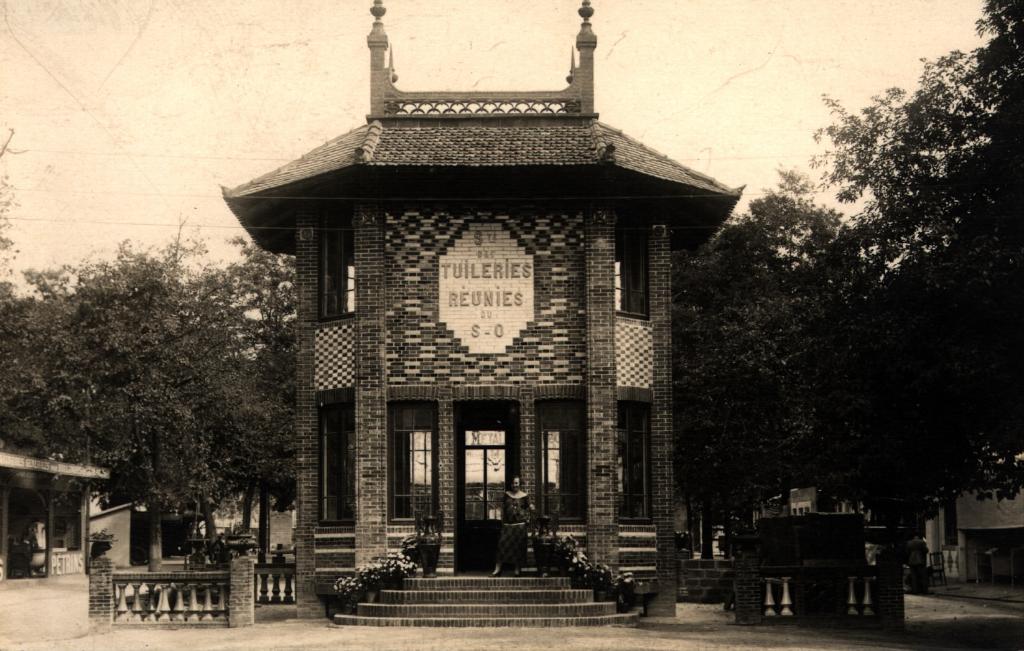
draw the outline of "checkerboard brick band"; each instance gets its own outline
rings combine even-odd
[[[651,389],[654,377],[653,340],[650,321],[618,317],[615,326],[615,350],[617,381],[617,386]]]
[[[324,390],[353,387],[355,380],[355,361],[354,357],[355,347],[354,324],[350,322],[328,325],[317,330],[315,341],[315,390]]]

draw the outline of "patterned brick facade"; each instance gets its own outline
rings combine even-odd
[[[460,400],[505,399],[518,403],[521,477],[532,492],[538,484],[535,401],[546,399],[579,399],[587,402],[587,522],[563,527],[563,533],[573,533],[594,559],[634,573],[641,579],[657,579],[668,596],[676,593],[671,521],[671,418],[662,414],[670,390],[668,340],[668,237],[664,228],[650,229],[651,320],[617,317],[614,310],[615,215],[612,209],[550,205],[432,204],[393,206],[365,203],[353,208],[357,278],[357,313],[350,320],[316,321],[317,228],[321,215],[305,216],[297,232],[298,269],[301,280],[299,398],[305,410],[299,419],[300,453],[297,602],[303,616],[321,616],[324,611],[316,594],[328,595],[335,580],[375,557],[399,548],[411,525],[387,522],[387,405],[389,401],[425,400],[437,405],[439,509],[456,514],[455,411]],[[501,228],[520,251],[532,258],[534,275],[533,314],[503,352],[473,353],[440,317],[439,264],[451,247],[479,224]],[[317,403],[327,394],[356,402],[357,511],[354,525],[326,526],[318,520],[318,468]],[[652,523],[619,524],[617,470],[617,388],[642,388],[653,401],[651,439]],[[450,518],[439,561],[439,574],[454,573],[456,545]],[[653,601],[655,612],[672,597]]]
[[[385,241],[388,297],[386,316],[388,339],[386,350],[388,384],[516,385],[531,384],[583,384],[586,360],[583,273],[582,216],[524,206],[492,209],[459,206],[407,208],[387,214]],[[498,224],[534,259],[534,313],[526,328],[500,353],[473,354],[439,317],[439,258],[461,238],[471,224]]]

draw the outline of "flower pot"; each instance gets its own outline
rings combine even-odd
[[[594,600],[597,602],[602,602],[609,601],[607,592],[604,590],[594,590]]]
[[[551,567],[553,552],[553,543],[548,540],[544,540],[536,538],[533,545],[534,549],[534,555],[538,572],[540,576],[547,576]]]
[[[440,546],[440,542],[420,542],[418,545],[418,551],[423,572],[423,576],[427,578],[432,578],[436,576],[436,570],[439,556]]]
[[[378,590],[374,589],[372,590],[367,590],[364,595],[363,603],[378,603]]]

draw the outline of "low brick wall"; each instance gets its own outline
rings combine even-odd
[[[115,605],[112,576],[113,572],[113,563],[110,558],[103,556],[92,560],[90,564],[89,585],[88,617],[91,630],[96,633],[108,632],[112,624]]]
[[[720,559],[686,559],[680,558],[677,564],[678,580],[677,601],[695,603],[724,603],[728,595],[732,592],[735,575],[734,564],[732,560]]]

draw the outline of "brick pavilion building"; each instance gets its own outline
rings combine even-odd
[[[338,577],[398,546],[420,514],[441,512],[447,517],[439,568],[441,575],[480,572],[493,567],[503,490],[518,475],[540,513],[557,515],[561,533],[573,533],[594,560],[658,581],[660,595],[651,604],[651,613],[674,613],[673,456],[670,342],[670,252],[702,243],[732,211],[740,192],[695,172],[599,121],[594,104],[594,35],[590,0],[584,0],[573,66],[564,90],[531,92],[404,92],[397,89],[383,22],[383,0],[375,0],[369,37],[371,83],[368,122],[286,165],[225,193],[225,200],[256,242],[269,251],[295,254],[298,273],[298,439],[297,592],[300,616],[323,616],[322,597]]]

